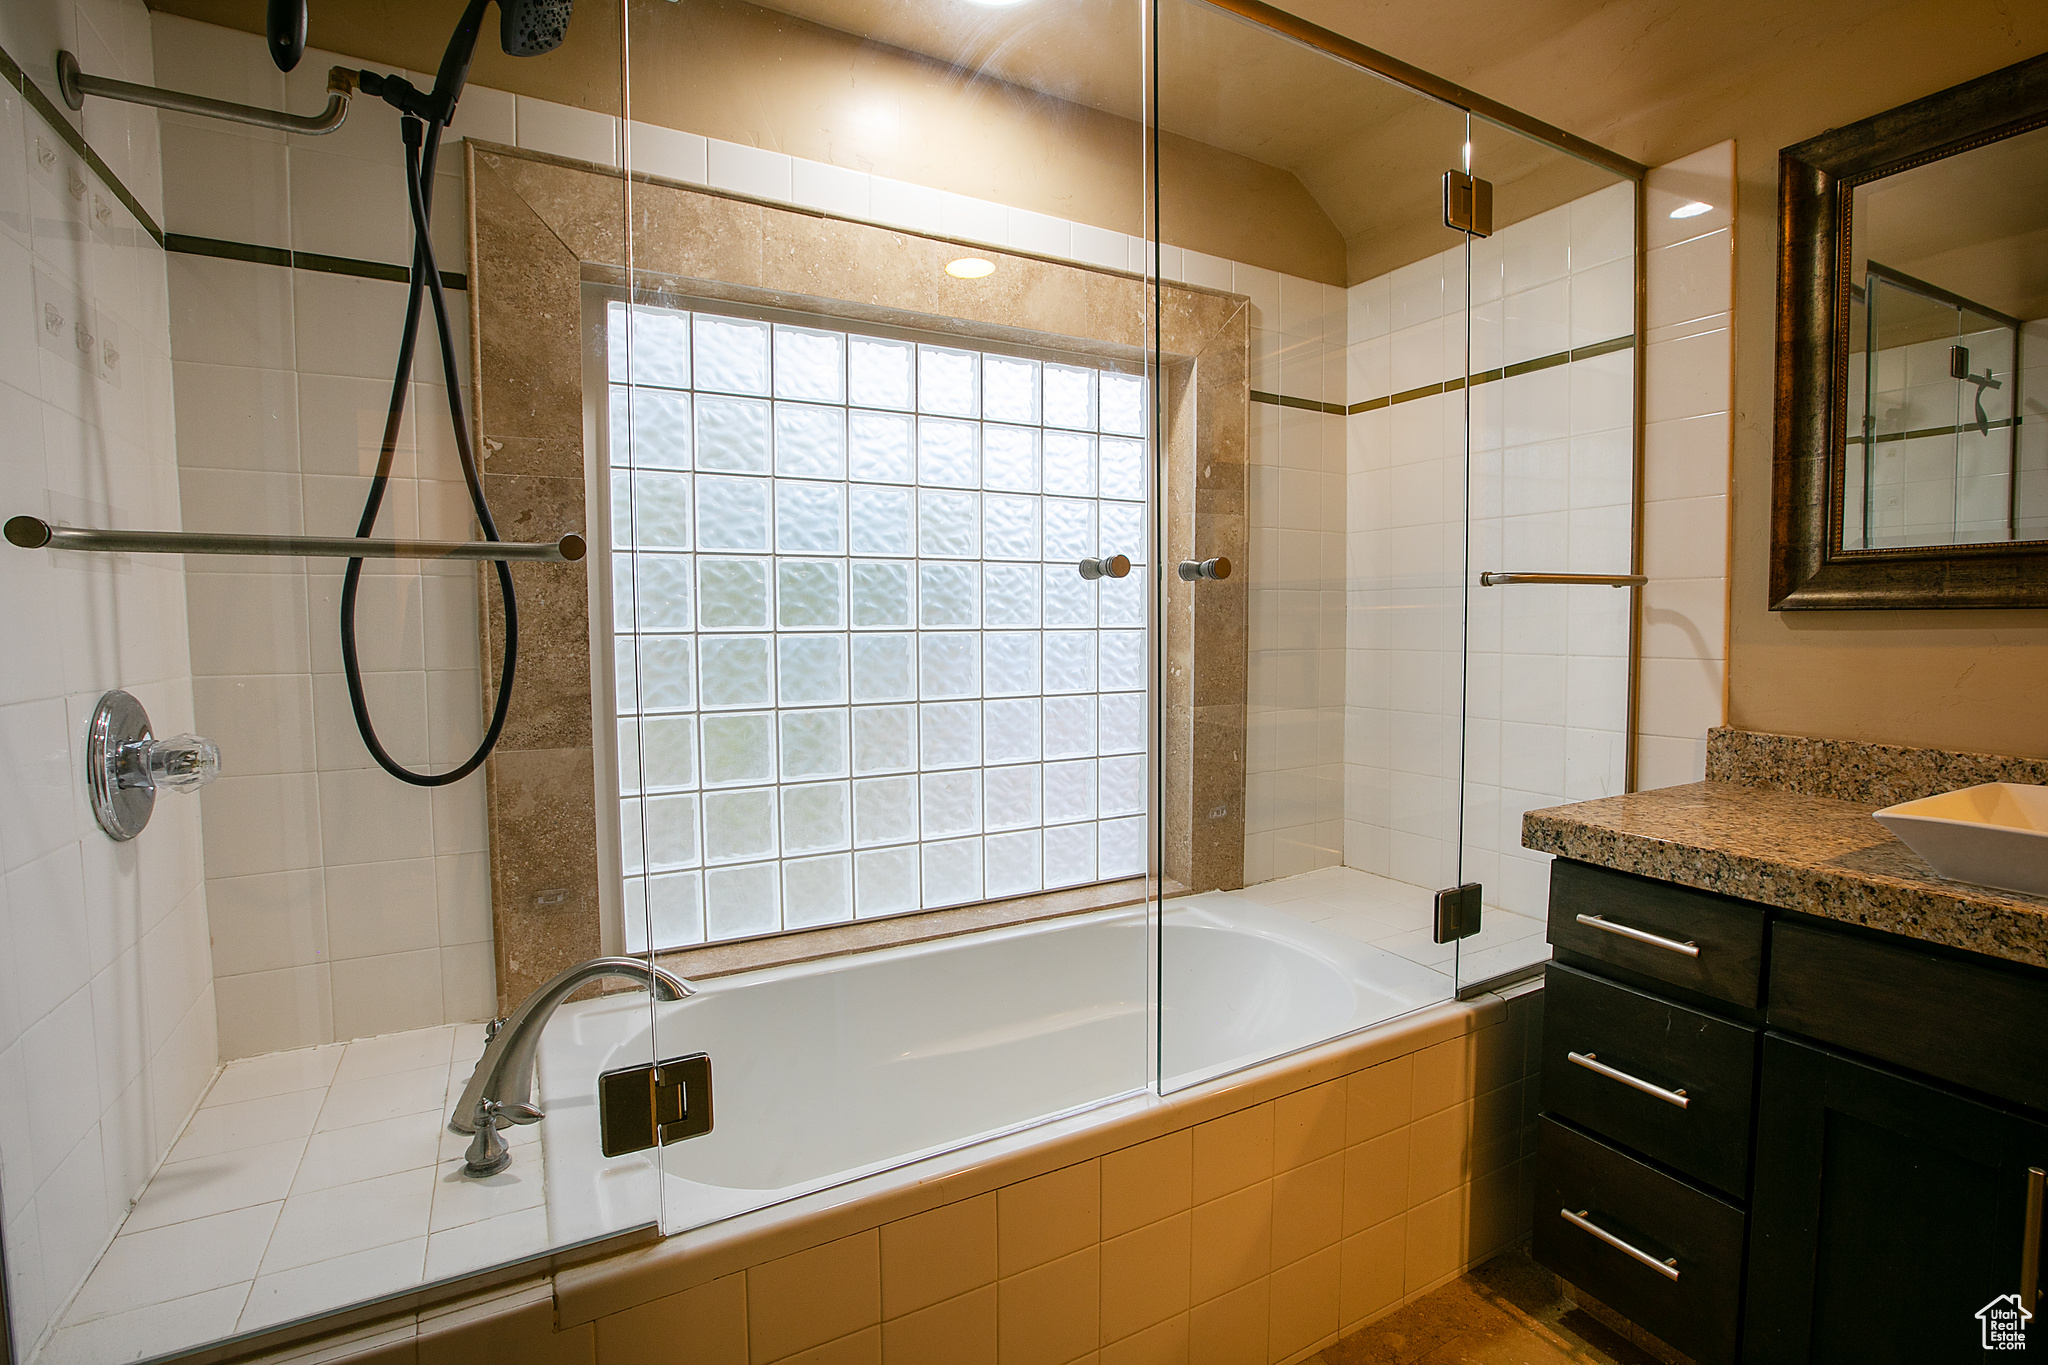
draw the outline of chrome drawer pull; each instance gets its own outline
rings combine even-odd
[[[1640,942],[1695,958],[1699,956],[1700,950],[1696,943],[1689,941],[1682,942],[1605,920],[1602,916],[1581,913],[1575,917],[1578,923]]]
[[[1688,1107],[1689,1099],[1684,1089],[1670,1090],[1633,1076],[1598,1061],[1593,1053],[1568,1052],[1568,1059],[1577,1065],[1683,1109]]]
[[[1594,1224],[1586,1216],[1586,1211],[1573,1212],[1567,1209],[1560,1209],[1560,1215],[1568,1222],[1675,1282],[1681,1277],[1675,1258],[1660,1260],[1640,1250]]]

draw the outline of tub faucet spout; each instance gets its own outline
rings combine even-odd
[[[531,993],[510,1016],[492,1028],[486,1048],[450,1118],[450,1131],[472,1134],[486,1118],[496,1127],[537,1122],[545,1115],[534,1102],[533,1087],[536,1055],[542,1032],[555,1010],[576,990],[591,981],[617,977],[644,982],[659,1000],[676,1001],[696,993],[696,986],[658,966],[629,957],[595,958],[564,970]],[[494,1143],[485,1142],[492,1160],[499,1156]]]

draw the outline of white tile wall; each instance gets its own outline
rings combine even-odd
[[[160,735],[194,728],[181,566],[164,558],[26,552],[0,552],[0,629],[10,641],[0,666],[0,768],[10,779],[0,801],[0,1193],[15,1353],[25,1360],[85,1277],[201,1094],[216,1065],[198,802],[168,797],[140,839],[115,845],[95,826],[82,789],[83,733],[101,691],[124,686],[144,701]],[[28,513],[78,525],[179,526],[164,257],[141,225],[14,88],[0,83],[0,424],[0,516]],[[138,82],[152,79],[147,14],[139,0],[25,0],[0,9],[0,46],[38,72],[58,46],[77,51],[88,70]],[[159,211],[154,115],[128,106],[97,104],[79,122],[94,149],[152,214]]]
[[[1726,141],[1652,171],[1647,186],[1649,344],[1646,365],[1645,565],[1638,784],[1645,789],[1703,780],[1706,730],[1722,723],[1727,666],[1727,600],[1729,464],[1733,377],[1732,312],[1734,144]],[[1711,210],[1675,220],[1672,209],[1705,202]]]
[[[204,794],[208,886],[222,909],[213,956],[224,1058],[489,1016],[495,1000],[480,774],[434,796],[377,772],[356,731],[338,653],[340,562],[195,560],[187,583],[200,728],[222,744],[226,776]],[[352,534],[378,454],[405,291],[399,284],[181,254],[169,260],[180,489],[186,525],[195,529]],[[182,117],[166,120],[167,230],[397,264],[411,252],[395,110],[359,99],[342,131],[314,140]],[[467,756],[482,728],[473,573],[392,561],[366,567],[357,624],[370,709],[386,748],[408,767],[446,766]],[[430,323],[422,338],[403,436],[377,533],[466,539],[474,531],[447,428],[447,402]],[[301,107],[318,102],[300,74],[361,61],[310,51],[290,78],[272,70],[256,37],[160,14],[152,24],[160,60],[186,74],[187,88],[224,99]],[[466,94],[454,130],[616,165],[612,119],[478,88]],[[448,146],[437,179],[437,253],[443,270],[463,270],[459,147]]]

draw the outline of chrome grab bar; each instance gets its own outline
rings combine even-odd
[[[1120,554],[1098,558],[1084,558],[1078,562],[1078,571],[1083,579],[1092,581],[1105,577],[1121,580],[1131,572],[1131,562],[1127,556]]]
[[[1599,1227],[1588,1219],[1584,1210],[1575,1213],[1567,1209],[1560,1209],[1560,1215],[1568,1222],[1652,1269],[1674,1282],[1681,1278],[1675,1257],[1660,1260]]]
[[[1642,574],[1608,575],[1526,572],[1483,571],[1479,577],[1480,585],[1489,587],[1523,584],[1551,584],[1626,587],[1643,586],[1648,578]]]
[[[67,106],[74,111],[81,110],[87,94],[176,112],[212,117],[264,128],[315,136],[333,131],[343,123],[355,84],[354,72],[339,66],[329,69],[327,106],[319,115],[301,116],[82,73],[74,53],[60,50],[55,63],[59,88]]]
[[[1602,916],[1581,913],[1575,916],[1578,923],[1649,945],[1676,952],[1689,957],[1698,958],[1700,950],[1695,942],[1689,941],[1682,942],[1605,920]]]
[[[1689,1099],[1684,1089],[1669,1090],[1628,1074],[1598,1061],[1595,1053],[1567,1052],[1569,1061],[1586,1069],[1683,1109],[1689,1107]]]
[[[328,557],[370,559],[410,558],[451,560],[570,562],[581,560],[587,551],[584,538],[572,533],[552,542],[442,541],[160,531],[129,531],[56,527],[39,518],[23,515],[7,519],[4,528],[5,539],[17,547],[109,552]]]

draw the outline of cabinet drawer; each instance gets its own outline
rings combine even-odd
[[[1709,893],[1557,858],[1552,865],[1547,939],[1555,948],[1748,1010],[1761,1002],[1763,952],[1767,915],[1762,907]]]
[[[1554,962],[1546,969],[1541,1090],[1544,1107],[1739,1199],[1747,1194],[1757,1035],[1754,1030]]]
[[[2048,1111],[2048,982],[2035,973],[1956,960],[1847,933],[1780,921],[1772,929],[1770,1025],[1849,1049],[2029,1108]]]
[[[1741,1209],[1549,1117],[1538,1119],[1538,1160],[1532,1250],[1537,1260],[1702,1365],[1726,1365],[1736,1357],[1745,1219]]]

